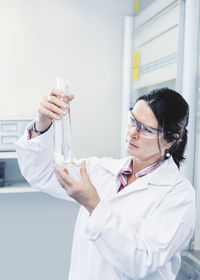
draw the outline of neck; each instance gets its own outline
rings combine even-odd
[[[149,166],[153,165],[155,163],[164,159],[163,156],[159,156],[161,157],[156,157],[144,159],[139,159],[135,157],[133,157],[133,173],[135,174]]]

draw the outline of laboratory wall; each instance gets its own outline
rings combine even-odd
[[[73,149],[76,157],[101,156],[108,155],[118,158],[120,151],[120,121],[121,85],[124,17],[133,14],[133,2],[126,0],[75,0],[28,0],[9,0],[0,2],[0,32],[1,36],[0,53],[1,96],[0,109],[0,118],[6,119],[33,118],[37,117],[37,110],[42,97],[49,94],[50,90],[56,86],[56,75],[68,75],[70,91],[76,95],[71,107],[72,119]],[[0,279],[5,280],[45,280],[66,280],[68,275],[72,240],[74,225],[79,206],[75,203],[63,201],[39,192],[37,193],[0,194],[0,222],[1,226],[0,237]],[[9,168],[6,172],[12,174],[13,170]]]
[[[133,15],[133,2],[126,0],[96,1],[86,0],[82,1],[62,0],[45,0],[39,1],[9,0],[2,3],[0,11],[0,32],[1,36],[0,57],[1,94],[5,97],[1,99],[0,110],[0,117],[27,118],[33,118],[37,116],[37,111],[40,101],[44,95],[48,95],[51,89],[56,87],[56,75],[66,75],[69,80],[69,90],[76,95],[72,104],[73,138],[75,154],[78,157],[109,154],[117,157],[119,153],[120,107],[122,62],[123,33],[124,15]]]

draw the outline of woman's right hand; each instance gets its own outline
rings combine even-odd
[[[53,89],[49,95],[50,96],[44,96],[40,104],[38,111],[39,115],[35,125],[37,130],[42,131],[48,128],[53,120],[59,120],[67,113],[68,107],[68,102],[69,102],[74,98],[74,94],[70,94],[66,95],[62,90],[58,89]]]

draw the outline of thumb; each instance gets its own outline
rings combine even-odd
[[[80,172],[82,179],[89,179],[89,177],[87,173],[86,165],[86,161],[84,160],[82,163],[81,161]]]

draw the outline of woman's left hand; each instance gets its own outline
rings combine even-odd
[[[89,175],[88,177],[85,161],[81,162],[80,172],[82,179],[80,182],[79,182],[75,180],[70,176],[69,175],[67,169],[63,169],[58,165],[54,165],[53,167],[56,175],[60,183],[70,197],[74,198],[77,202],[84,206],[90,213],[94,210],[100,201],[100,199],[96,190],[96,189],[90,180]]]

